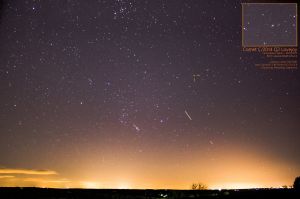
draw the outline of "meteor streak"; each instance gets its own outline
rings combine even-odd
[[[185,109],[185,113],[190,120],[192,120],[191,116],[190,116],[186,110]]]

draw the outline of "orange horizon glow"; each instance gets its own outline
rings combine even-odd
[[[66,176],[65,171],[20,169],[4,168],[0,169],[0,186],[5,187],[37,187],[62,188],[110,189],[191,189],[191,184],[201,182],[208,186],[208,189],[236,189],[281,187],[284,185],[291,186],[297,174],[297,167],[285,164],[275,159],[271,159],[259,153],[252,153],[248,151],[228,149],[228,151],[218,153],[213,155],[216,159],[209,161],[194,160],[197,154],[187,155],[182,163],[178,164],[170,157],[168,162],[160,161],[156,167],[144,162],[128,162],[123,160],[122,165],[113,165],[104,168],[100,166],[96,166],[92,168],[87,165],[79,165],[72,170],[68,170],[70,174]]]
[[[100,182],[87,181],[77,182],[65,181],[61,181],[31,180],[26,180],[27,182],[31,182],[35,181],[37,185],[27,185],[22,182],[26,182],[24,181],[19,181],[17,184],[13,185],[9,185],[1,184],[0,188],[1,187],[27,187],[48,188],[68,188],[73,189],[71,188],[88,189],[166,189],[187,190],[191,190],[190,186],[187,186],[179,188],[175,188],[161,187],[162,188],[154,187],[148,187],[132,186],[127,185],[129,184],[116,183],[120,185],[118,186],[101,186]],[[281,188],[286,184],[282,183],[281,185],[278,184],[274,186],[267,185],[265,186],[261,184],[249,183],[237,183],[231,182],[233,183],[227,183],[209,186],[208,185],[208,190],[234,189],[246,189],[267,188]]]

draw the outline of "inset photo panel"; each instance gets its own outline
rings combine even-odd
[[[297,3],[242,3],[242,47],[251,47],[274,46],[297,46],[298,41],[297,34],[298,29],[297,24]]]

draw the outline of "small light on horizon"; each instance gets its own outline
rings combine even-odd
[[[120,183],[117,187],[117,189],[130,189],[130,187],[128,183]]]
[[[97,182],[89,181],[86,181],[82,182],[82,184],[83,188],[92,189],[99,189],[100,188],[100,184]]]

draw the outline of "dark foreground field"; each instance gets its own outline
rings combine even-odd
[[[0,199],[16,199],[20,198],[41,199],[101,199],[110,198],[117,199],[121,198],[144,199],[169,198],[173,199],[180,198],[251,198],[255,199],[260,198],[284,198],[282,199],[291,198],[300,199],[300,193],[292,189],[267,189],[235,190],[198,190],[138,190],[126,190],[104,189],[58,189],[36,188],[0,188]]]

